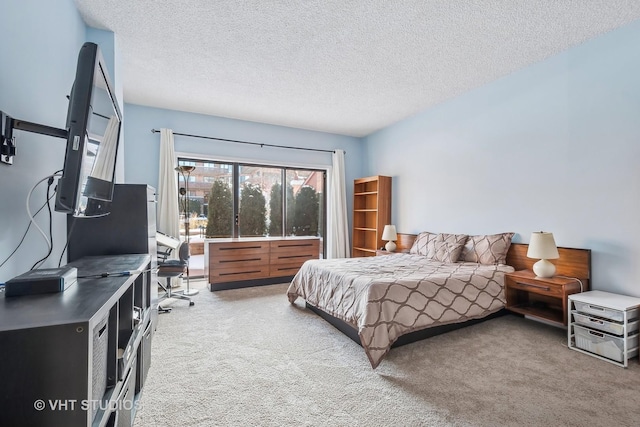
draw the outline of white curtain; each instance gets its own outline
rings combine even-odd
[[[177,173],[175,169],[177,165],[177,159],[174,148],[174,137],[171,129],[161,128],[160,158],[158,188],[157,226],[157,230],[172,237],[179,238],[179,211],[178,194]]]
[[[120,122],[117,118],[112,116],[109,120],[105,133],[102,139],[99,143],[95,162],[91,174],[92,177],[108,181],[112,180],[115,166],[117,145],[119,134],[119,126]]]
[[[330,196],[330,239],[327,258],[344,258],[349,257],[350,248],[346,196],[345,168],[344,165],[344,150],[335,150],[332,156],[333,163]]]

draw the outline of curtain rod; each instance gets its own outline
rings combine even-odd
[[[237,143],[245,144],[254,145],[262,147],[269,147],[300,150],[322,152],[331,153],[335,153],[335,150],[327,150],[311,148],[300,147],[279,145],[236,140],[205,136],[173,132],[174,135],[214,140]],[[151,132],[154,133],[160,133],[160,130],[152,129]]]

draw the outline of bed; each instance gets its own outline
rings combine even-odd
[[[293,304],[299,297],[303,299],[307,307],[325,319],[362,346],[374,370],[392,347],[472,324],[503,314],[505,302],[503,286],[505,273],[531,267],[533,260],[526,258],[526,245],[511,244],[512,233],[476,236],[424,232],[417,235],[404,234],[400,236],[399,253],[388,254],[384,256],[307,261],[293,279],[287,291],[289,302]]]

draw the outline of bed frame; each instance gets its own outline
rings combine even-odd
[[[584,290],[590,289],[591,265],[591,251],[587,249],[579,249],[558,247],[560,258],[556,260],[551,260],[556,266],[556,274],[566,276],[579,278],[583,282]],[[474,319],[463,322],[437,326],[416,331],[400,336],[391,347],[394,348],[475,324],[510,313],[504,308],[481,319]],[[506,263],[516,270],[531,270],[533,265],[537,260],[526,257],[528,248],[527,244],[512,243],[507,254]],[[321,317],[361,346],[357,330],[349,324],[307,303],[306,307]],[[409,252],[417,235],[413,234],[398,233],[397,247],[396,252]]]

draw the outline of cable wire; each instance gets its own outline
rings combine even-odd
[[[47,249],[50,250],[51,248],[51,243],[45,233],[41,228],[35,221],[34,215],[31,212],[29,204],[31,196],[36,187],[42,182],[52,177],[60,176],[58,172],[57,172],[52,175],[47,176],[39,181],[32,187],[28,193],[26,200],[26,210],[30,220],[40,233],[46,242],[47,244]]]
[[[50,190],[53,183],[54,177],[50,176],[48,180],[47,192],[46,197],[46,205],[48,209],[49,219],[49,235],[51,244],[47,253],[44,257],[34,263],[30,270],[34,270],[37,266],[39,268],[42,263],[51,255],[53,247],[52,213],[50,201],[53,195],[50,196]]]
[[[62,262],[62,259],[68,247],[73,232],[75,228],[76,222],[77,221],[76,217],[71,217],[73,218],[71,226],[67,233],[67,237],[64,248],[63,249],[60,255],[59,261],[58,263],[58,267],[60,267]]]
[[[580,286],[580,292],[584,292],[584,287],[583,283],[579,278],[566,276],[556,275],[555,277],[570,279],[574,280],[578,282]]]
[[[17,251],[20,247],[24,241],[27,235],[30,228],[32,222],[30,221],[29,221],[26,229],[20,241],[13,251],[7,257],[1,264],[0,262],[0,268],[4,266],[8,261]],[[44,203],[38,210],[34,215],[35,217],[47,204],[48,203]],[[55,191],[51,196],[51,198],[55,195]]]
[[[106,272],[89,275],[77,276],[78,279],[85,278],[98,278],[117,277],[130,276],[136,274],[141,274],[149,272],[156,270],[155,268],[148,268],[150,269],[140,270],[123,271],[113,272]]]

